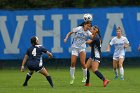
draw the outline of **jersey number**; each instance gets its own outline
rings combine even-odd
[[[34,48],[32,52],[32,55],[35,56],[36,56],[36,48]]]

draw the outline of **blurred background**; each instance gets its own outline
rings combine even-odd
[[[0,69],[11,68],[20,68],[21,63],[25,53],[27,49],[30,45],[30,38],[35,35],[39,37],[41,44],[45,46],[50,51],[54,54],[54,59],[48,59],[45,55],[44,58],[45,64],[48,66],[57,68],[62,67],[70,67],[70,50],[69,48],[71,44],[71,39],[70,38],[67,44],[63,44],[63,40],[66,34],[74,27],[83,22],[83,14],[88,13],[93,14],[93,25],[98,25],[101,30],[101,33],[103,41],[102,49],[103,53],[103,57],[102,61],[101,66],[107,66],[112,67],[112,58],[114,49],[112,48],[111,53],[106,53],[105,50],[106,46],[110,40],[111,36],[115,36],[115,30],[117,26],[123,27],[122,28],[125,36],[127,36],[131,46],[127,51],[126,56],[125,62],[125,66],[134,67],[140,67],[140,53],[138,49],[140,42],[140,0],[0,0],[0,40],[1,44],[0,49]],[[87,59],[90,55],[90,49],[88,47],[87,55]],[[109,39],[108,37],[108,33],[112,33]],[[81,66],[78,64],[80,63],[78,58],[77,66]]]
[[[0,8],[3,9],[34,9],[39,8],[39,9],[43,8],[47,9],[52,8],[84,8],[99,7],[107,7],[118,6],[122,7],[131,6],[131,7],[134,6],[139,6],[140,4],[140,0],[0,0]]]

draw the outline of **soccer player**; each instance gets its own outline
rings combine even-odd
[[[74,34],[73,41],[71,48],[72,48],[71,56],[71,60],[70,73],[71,78],[70,83],[71,84],[75,83],[74,82],[75,76],[74,77],[75,70],[75,66],[78,54],[80,55],[80,60],[83,70],[84,78],[83,82],[85,82],[87,77],[87,69],[85,65],[86,51],[85,53],[86,44],[85,44],[87,37],[94,37],[90,31],[89,30],[91,27],[91,22],[87,21],[88,22],[85,22],[83,26],[80,26],[73,29],[73,31],[69,32],[66,36],[64,40],[65,44],[67,41],[67,40],[71,34]]]
[[[125,47],[126,49],[129,45],[129,42],[127,38],[123,36],[122,35],[122,31],[120,27],[118,27],[116,31],[117,36],[113,38],[107,48],[107,52],[110,52],[110,48],[113,44],[115,47],[115,49],[113,57],[113,67],[115,74],[115,78],[113,79],[117,79],[119,77],[118,72],[118,64],[119,66],[120,73],[121,77],[121,80],[124,80],[124,71],[123,64],[125,56]]]
[[[90,76],[89,68],[90,69],[91,68],[93,73],[95,73],[97,77],[101,79],[103,82],[103,86],[106,87],[109,82],[109,80],[105,79],[105,78],[99,70],[98,70],[101,59],[101,44],[102,42],[100,32],[98,27],[97,26],[93,26],[90,31],[91,31],[94,36],[95,34],[95,37],[90,40],[87,40],[86,43],[90,45],[91,49],[91,56],[88,60],[86,64],[88,70],[87,71],[87,78],[85,86],[90,86],[89,82]]]
[[[43,53],[44,53],[48,54],[49,58],[52,58],[52,54],[46,49],[41,45],[39,45],[39,42],[38,37],[35,36],[31,38],[31,42],[32,46],[28,49],[26,53],[22,63],[21,69],[22,73],[24,70],[24,66],[27,61],[27,66],[29,70],[29,71],[26,76],[25,82],[24,82],[23,86],[27,86],[28,84],[28,82],[34,72],[35,71],[40,73],[45,76],[51,86],[52,87],[53,87],[53,83],[51,77],[48,72],[43,65],[42,58]]]

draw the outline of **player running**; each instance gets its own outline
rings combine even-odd
[[[127,48],[129,46],[129,42],[127,38],[123,36],[122,35],[122,31],[120,27],[118,27],[116,32],[117,36],[113,38],[107,48],[107,52],[110,52],[110,46],[114,45],[115,47],[114,55],[113,56],[113,67],[115,74],[115,78],[113,79],[117,79],[119,77],[118,72],[118,64],[119,66],[121,78],[121,80],[124,80],[124,71],[123,64],[125,56],[125,48]]]
[[[70,83],[71,84],[75,83],[74,82],[75,76],[74,77],[75,70],[75,66],[78,54],[80,55],[80,60],[83,70],[84,77],[84,81],[82,82],[85,82],[87,78],[87,69],[85,65],[86,54],[85,50],[86,46],[86,42],[85,44],[87,37],[92,37],[92,38],[94,37],[90,31],[89,30],[91,27],[91,22],[87,21],[88,22],[85,22],[83,26],[80,26],[73,29],[73,31],[69,32],[66,36],[64,40],[65,44],[67,41],[67,40],[71,34],[74,34],[73,41],[71,48],[72,48],[71,56],[71,60],[70,73],[71,78]]]
[[[91,68],[93,73],[95,73],[97,77],[101,79],[103,82],[103,86],[106,87],[109,82],[109,80],[105,79],[105,77],[101,74],[99,70],[98,70],[101,59],[101,44],[102,42],[100,32],[98,27],[97,26],[93,26],[91,29],[92,34],[96,36],[90,40],[86,41],[86,43],[90,45],[91,49],[91,56],[88,60],[86,64],[88,70],[87,71],[87,78],[85,86],[90,86],[89,82],[90,76],[89,68],[90,69]]]
[[[43,65],[42,58],[43,53],[44,53],[48,54],[49,58],[52,58],[52,54],[46,49],[41,45],[39,45],[39,43],[38,38],[34,36],[34,37],[31,38],[31,42],[32,46],[28,49],[26,53],[22,63],[21,70],[23,73],[24,69],[24,65],[27,61],[27,66],[29,70],[29,72],[28,72],[24,83],[23,86],[27,86],[28,84],[28,82],[34,72],[35,71],[40,73],[45,76],[51,86],[52,87],[53,87],[53,83],[51,77],[48,72]]]

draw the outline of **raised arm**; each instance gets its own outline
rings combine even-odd
[[[24,66],[28,58],[28,57],[27,53],[24,57],[24,58],[22,62],[21,71],[24,72]]]
[[[69,32],[66,36],[64,40],[64,43],[66,43],[68,38],[69,38],[69,36],[74,32]]]

